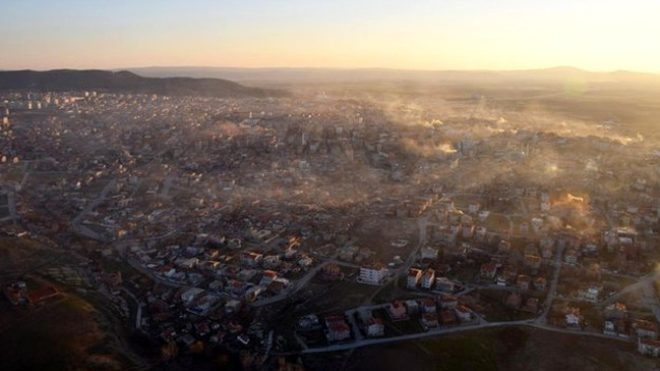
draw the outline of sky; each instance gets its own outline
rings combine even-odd
[[[502,69],[526,69],[566,66],[602,71],[623,69],[647,72],[660,72],[660,0],[553,0],[265,0],[193,0],[181,1],[159,0],[2,0],[0,15],[0,69],[115,68],[154,66],[289,67],[384,68],[435,70]]]

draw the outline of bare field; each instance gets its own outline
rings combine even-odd
[[[399,370],[403,369],[429,371],[476,370],[505,370],[509,371],[528,370],[603,371],[614,370],[654,370],[658,365],[656,361],[637,354],[633,345],[611,340],[561,334],[534,329],[520,328],[505,328],[501,329],[476,331],[442,337],[430,340],[404,342],[358,349],[351,353],[339,353],[305,357],[305,365],[313,370]]]

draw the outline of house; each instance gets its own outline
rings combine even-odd
[[[321,324],[319,318],[314,314],[308,314],[298,319],[297,324],[297,329],[302,331],[306,331],[313,330],[321,328]]]
[[[352,261],[357,253],[359,249],[357,246],[347,245],[339,249],[339,251],[338,255],[339,259],[346,261]]]
[[[481,277],[483,278],[490,279],[494,279],[497,273],[497,264],[493,262],[489,262],[481,265],[480,272]]]
[[[612,336],[616,336],[617,334],[616,328],[615,321],[611,320],[606,320],[604,321],[603,330],[603,334]]]
[[[275,295],[281,294],[287,287],[288,285],[288,281],[283,279],[275,279],[267,285],[267,291]]]
[[[544,291],[546,288],[547,281],[546,280],[544,277],[537,277],[534,281],[534,288],[539,291]]]
[[[554,253],[554,251],[553,247],[549,246],[542,246],[541,249],[541,257],[544,259],[548,260],[552,258]]]
[[[438,256],[438,249],[436,249],[429,247],[426,246],[421,249],[421,260],[426,260],[424,259],[433,260],[437,260]]]
[[[581,322],[581,317],[579,308],[575,308],[571,307],[572,308],[568,308],[567,312],[565,315],[565,321],[567,326],[570,327],[579,327]]]
[[[660,357],[660,341],[654,339],[646,338],[638,338],[638,351],[642,354],[651,356],[656,357]]]
[[[458,323],[457,317],[455,311],[450,309],[446,309],[442,311],[441,311],[440,315],[441,321],[443,325],[454,325]]]
[[[278,276],[277,272],[270,270],[267,270],[263,271],[262,277],[259,283],[260,286],[267,286],[277,278]]]
[[[444,309],[452,309],[457,307],[458,303],[458,298],[453,295],[446,293],[442,293],[441,295],[440,293],[440,298],[441,308]]]
[[[600,295],[601,288],[595,286],[591,286],[582,292],[583,299],[596,304]]]
[[[434,283],[435,279],[435,272],[433,269],[429,268],[424,273],[421,280],[421,284],[422,288],[427,289],[431,289]]]
[[[343,316],[333,315],[325,318],[325,323],[327,328],[326,335],[328,342],[336,342],[345,340],[350,338],[350,328]]]
[[[236,313],[240,310],[242,305],[241,301],[233,299],[229,299],[226,303],[224,308],[226,313]]]
[[[407,288],[412,289],[416,288],[420,281],[422,274],[422,270],[421,270],[417,268],[410,268],[408,273],[407,280]]]
[[[511,250],[511,244],[509,241],[505,240],[501,240],[498,245],[498,253],[506,254],[507,253]]]
[[[376,285],[380,285],[388,274],[388,270],[383,265],[377,264],[373,264],[375,265],[361,266],[360,271],[358,279],[358,282],[368,284]]]
[[[534,297],[529,297],[526,302],[524,306],[520,309],[523,311],[535,314],[536,313],[538,312],[539,304],[539,299]]]
[[[627,306],[625,304],[617,302],[607,306],[604,311],[604,317],[608,319],[622,319],[628,316]]]
[[[405,305],[407,309],[407,313],[411,315],[414,315],[418,313],[420,309],[419,307],[419,303],[415,300],[410,299],[405,301]]]
[[[255,252],[246,252],[242,254],[240,259],[241,263],[242,264],[249,267],[256,267],[263,259],[263,255],[259,253]]]
[[[472,313],[469,308],[463,305],[458,305],[455,309],[456,315],[460,322],[468,322],[472,320]]]
[[[464,239],[468,239],[472,238],[474,234],[475,226],[470,224],[468,225],[463,225],[462,228],[462,236]]]
[[[478,242],[483,242],[486,240],[487,232],[487,228],[483,226],[479,226],[476,228],[475,237]]]
[[[235,296],[242,296],[249,289],[250,285],[248,283],[238,280],[234,280],[232,279],[227,282],[227,286],[225,287],[225,291]]]
[[[175,261],[175,264],[180,267],[183,268],[187,269],[191,269],[195,267],[199,264],[199,259],[195,257],[191,257],[193,258],[180,258]]]
[[[656,323],[650,321],[642,320],[633,320],[632,326],[636,334],[640,338],[644,338],[657,339],[658,333],[658,327]]]
[[[567,264],[577,264],[578,258],[578,253],[576,249],[570,248],[565,254],[564,259]]]
[[[204,290],[200,288],[193,287],[188,289],[181,293],[181,299],[185,306],[186,305],[190,304],[195,298],[204,292]]]
[[[516,282],[516,286],[522,291],[528,291],[530,287],[531,279],[529,276],[521,274],[522,275],[518,275]]]
[[[188,306],[187,310],[195,314],[200,315],[205,315],[212,307],[212,306],[218,302],[220,298],[217,296],[205,293],[202,293],[195,298]]]
[[[242,298],[248,301],[252,301],[256,300],[259,295],[263,292],[267,290],[265,289],[268,289],[262,286],[255,286],[251,285],[247,287],[242,296]]]
[[[524,262],[525,266],[526,267],[535,271],[537,271],[540,267],[542,258],[536,255],[526,255],[525,258]]]
[[[435,289],[442,292],[446,292],[450,293],[455,291],[456,285],[453,281],[446,277],[437,277],[436,280],[435,285]]]
[[[429,312],[423,314],[420,319],[420,322],[424,328],[433,328],[438,327],[439,322],[438,321],[438,317],[437,312]]]
[[[378,318],[370,317],[365,323],[365,327],[366,333],[368,337],[379,337],[384,336],[385,332],[385,327],[382,319]]]
[[[280,258],[278,255],[269,255],[262,258],[261,262],[264,268],[269,269],[275,269],[280,266],[281,263]]]
[[[406,307],[401,301],[394,301],[387,306],[387,312],[390,317],[393,321],[400,320],[408,319],[408,315]]]
[[[304,269],[308,269],[312,266],[313,262],[313,260],[311,257],[307,256],[302,256],[297,262],[297,263],[300,267]]]
[[[420,300],[420,301],[422,312],[427,313],[436,312],[437,310],[436,302],[431,298],[424,298]]]

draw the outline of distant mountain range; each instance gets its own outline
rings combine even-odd
[[[43,71],[21,70],[19,71],[0,71],[0,90],[72,91],[77,90],[97,90],[101,91],[174,95],[206,96],[213,97],[261,97],[286,95],[284,91],[278,90],[249,87],[227,80],[214,78],[201,78],[179,77],[164,78],[144,77],[128,71],[76,70],[59,70]]]
[[[143,76],[158,77],[184,76],[189,77],[222,78],[242,82],[298,83],[303,82],[346,82],[391,81],[440,82],[493,82],[516,81],[550,82],[572,80],[591,82],[640,83],[660,83],[660,75],[627,71],[603,72],[593,72],[571,67],[557,67],[544,69],[501,71],[477,70],[434,71],[428,70],[372,69],[292,68],[237,68],[215,67],[154,67],[126,68]]]

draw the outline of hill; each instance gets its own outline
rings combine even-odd
[[[246,68],[200,67],[152,67],[132,68],[126,69],[144,76],[158,77],[185,76],[189,77],[222,78],[243,82],[287,83],[344,82],[404,81],[426,83],[508,83],[512,82],[551,83],[556,82],[561,83],[567,80],[577,80],[585,82],[612,83],[635,83],[660,84],[660,75],[627,71],[597,72],[587,71],[572,67],[557,67],[544,69],[499,71],[481,70],[448,70],[444,71],[387,69],[370,68],[356,69],[308,68]]]
[[[255,97],[278,96],[285,95],[284,91],[249,87],[227,80],[212,78],[193,78],[185,77],[155,78],[143,77],[128,71],[78,70],[60,70],[42,71],[23,70],[19,71],[0,71],[0,90],[70,91],[77,90],[94,90],[114,92],[142,93],[168,95],[182,95],[220,97]]]

